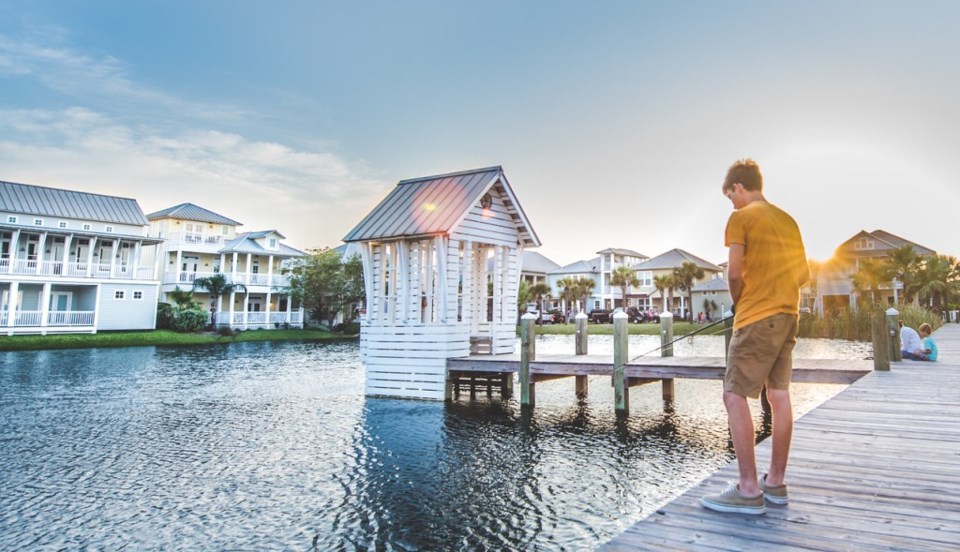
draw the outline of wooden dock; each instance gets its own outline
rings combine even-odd
[[[718,492],[738,477],[735,460],[601,547],[603,551],[636,550],[939,550],[960,550],[960,324],[948,324],[934,334],[941,354],[937,363],[893,362],[891,372],[870,372],[830,400],[796,421],[787,480],[790,491],[789,506],[768,505],[766,515],[756,516],[718,513],[701,508],[698,501],[702,495]],[[769,460],[770,440],[757,445],[758,468],[762,473]]]

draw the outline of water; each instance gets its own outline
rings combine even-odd
[[[730,460],[719,382],[677,380],[675,403],[664,406],[658,384],[631,390],[631,417],[617,420],[609,378],[591,378],[590,398],[577,402],[570,379],[537,384],[538,405],[532,415],[521,412],[515,401],[484,400],[451,404],[363,397],[363,373],[355,344],[252,343],[184,348],[142,348],[0,353],[0,549],[55,549],[412,550],[511,549],[583,550],[604,542]],[[798,346],[798,356],[863,358],[869,346],[810,339]],[[794,398],[798,412],[808,411],[840,390],[843,386],[795,385]],[[677,344],[677,354],[722,354],[722,338],[701,338]],[[562,352],[572,345],[569,336],[540,336],[537,351]],[[634,337],[630,350],[635,354],[656,346],[656,338]],[[592,336],[590,347],[597,355],[613,345],[605,336]]]

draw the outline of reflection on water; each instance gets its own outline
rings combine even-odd
[[[0,549],[121,548],[267,549],[318,550],[529,549],[585,549],[606,540],[730,460],[719,382],[677,381],[675,403],[664,406],[658,385],[632,389],[630,417],[615,417],[609,378],[592,378],[589,399],[575,400],[572,379],[538,383],[536,411],[522,413],[515,401],[486,400],[449,404],[363,397],[363,374],[355,344],[248,343],[209,347],[109,349],[0,353]],[[794,396],[799,411],[811,409],[842,387],[796,385]],[[542,352],[568,345],[559,335],[538,338]],[[605,340],[597,339],[591,351],[601,355]],[[844,354],[859,356],[847,345]]]

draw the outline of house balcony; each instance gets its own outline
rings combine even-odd
[[[247,311],[217,312],[217,325],[234,329],[269,329],[287,326],[298,328],[303,328],[303,309],[294,311],[286,312]]]
[[[204,272],[165,272],[163,279],[163,284],[179,285],[184,284],[192,286],[194,281],[199,278],[208,278],[218,274],[223,274],[229,284],[240,284],[249,287],[287,288],[290,284],[289,276],[283,275],[271,275],[260,273],[226,273]]]
[[[95,311],[51,311],[46,314],[46,320],[44,320],[42,311],[15,311],[12,316],[12,324],[10,324],[11,314],[5,311],[0,314],[0,327],[9,335],[17,334],[56,333],[84,332],[93,333],[95,315]]]
[[[82,262],[43,261],[32,259],[16,259],[0,258],[0,276],[7,274],[22,276],[110,279],[141,280],[153,280],[153,269],[149,267],[135,267],[131,265],[122,263],[111,266],[110,264],[90,264]]]

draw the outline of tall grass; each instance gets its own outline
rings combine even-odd
[[[868,341],[872,340],[871,318],[874,313],[887,310],[878,306],[862,307],[855,311],[846,310],[836,313],[827,314],[822,318],[815,316],[801,316],[798,337],[830,338],[851,340]],[[921,323],[927,322],[935,330],[942,325],[941,317],[935,313],[924,308],[911,305],[904,305],[897,308],[905,325],[917,329]]]

